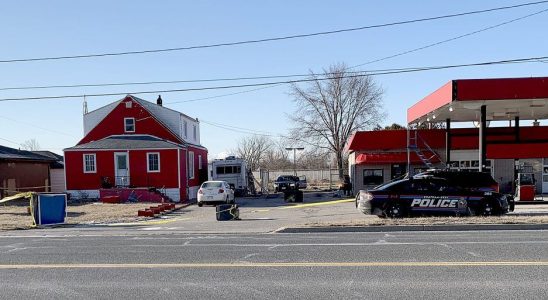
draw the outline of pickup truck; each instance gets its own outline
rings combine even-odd
[[[299,176],[287,175],[283,175],[278,177],[274,183],[275,192],[280,192],[282,191],[296,189],[294,190],[303,189],[307,187],[306,177],[305,176],[297,177]]]

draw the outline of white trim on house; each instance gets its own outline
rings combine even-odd
[[[198,157],[198,169],[201,170],[203,169],[202,164],[202,155],[199,154]]]
[[[82,157],[83,157],[83,173],[97,173],[97,165],[96,154],[94,153],[84,153]],[[87,171],[87,165],[86,156],[90,156],[93,157],[93,170]]]
[[[114,163],[115,186],[129,186],[131,181],[130,174],[130,164],[129,151],[125,151],[121,152],[115,152],[113,153]],[[118,168],[118,156],[122,155],[126,156],[125,157],[126,169],[127,173],[125,176],[121,176],[118,172],[120,170],[124,170]]]
[[[178,187],[180,190],[181,186],[181,179],[180,160],[180,149],[177,149],[177,167],[178,173],[177,171],[178,179]]]
[[[131,133],[137,132],[136,131],[136,123],[135,118],[131,117],[127,118],[124,118],[124,132]],[[128,125],[132,126],[126,122],[129,120],[133,121],[132,122],[133,130],[128,130]]]
[[[147,152],[147,172],[150,173],[159,173],[161,169],[160,160],[160,152]],[[150,165],[150,155],[157,155],[157,169],[155,170],[151,170]]]
[[[194,153],[193,151],[189,151],[188,154],[188,164],[187,162],[188,178],[190,179],[194,179],[195,177],[195,168],[194,157]]]

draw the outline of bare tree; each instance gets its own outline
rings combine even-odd
[[[339,176],[342,180],[344,173],[344,157],[343,153],[345,145],[351,134],[356,131],[371,128],[382,119],[382,90],[373,80],[370,76],[358,76],[354,73],[349,73],[347,68],[343,63],[332,66],[321,75],[313,74],[309,76],[310,82],[305,88],[296,84],[292,85],[291,93],[295,100],[298,109],[290,118],[295,126],[292,131],[292,136],[296,139],[306,140],[310,143],[329,150],[335,155]]]
[[[272,170],[278,170],[287,169],[291,168],[292,164],[289,158],[289,152],[284,148],[285,141],[273,140],[270,149],[266,153],[264,158],[261,164],[261,168],[264,168]]]
[[[235,152],[237,156],[245,160],[248,166],[252,170],[256,170],[260,167],[266,156],[268,151],[270,151],[272,147],[272,141],[269,137],[260,135],[254,135],[252,136],[246,137],[239,140]]]
[[[26,140],[25,142],[21,144],[21,148],[24,150],[31,151],[35,151],[40,150],[40,146],[37,140],[33,138],[34,139]]]
[[[393,123],[393,124],[386,126],[382,127],[381,125],[376,125],[376,126],[373,130],[377,131],[386,130],[405,130],[408,128],[404,126],[396,123]]]

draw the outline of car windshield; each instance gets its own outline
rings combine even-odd
[[[218,188],[222,187],[222,182],[205,182],[202,184],[202,188]]]

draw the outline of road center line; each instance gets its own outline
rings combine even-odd
[[[516,266],[539,267],[548,267],[548,261],[488,261],[484,262],[306,262],[284,263],[270,262],[248,263],[177,263],[155,264],[26,264],[0,265],[0,270],[19,269],[174,269],[197,268],[242,268],[297,267],[479,267]]]

